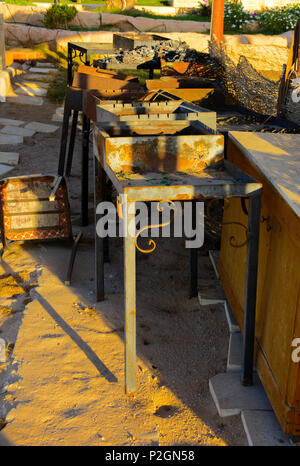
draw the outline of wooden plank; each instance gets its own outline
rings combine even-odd
[[[259,255],[256,327],[256,366],[263,384],[282,427],[286,433],[296,435],[299,430],[300,382],[299,364],[295,364],[291,359],[291,341],[300,335],[300,235],[300,219],[293,203],[283,195],[281,187],[277,186],[278,180],[285,177],[284,166],[280,169],[283,173],[276,174],[277,179],[268,180],[266,168],[269,164],[265,163],[263,172],[258,164],[230,137],[228,147],[227,156],[229,160],[251,176],[263,183],[263,187]],[[239,222],[244,224],[247,218],[238,199],[231,199],[224,211],[220,256],[218,268],[224,289],[240,328],[242,328],[244,308],[243,299],[245,282],[244,275],[246,252],[245,248],[231,248],[229,239],[233,234],[239,242],[242,238],[243,230],[230,222]],[[276,158],[276,149],[272,150],[271,159]],[[278,149],[279,154],[283,149],[280,145]],[[276,161],[276,170],[280,171]],[[289,160],[290,155],[283,155]],[[269,147],[265,144],[264,151]],[[264,158],[269,157],[266,152]]]
[[[300,153],[300,134],[294,134],[255,133],[233,131],[229,133],[229,139],[233,140],[238,147],[241,148],[247,159],[264,177],[270,183],[296,214],[300,217],[300,186],[299,182],[300,176],[300,165],[299,161]]]

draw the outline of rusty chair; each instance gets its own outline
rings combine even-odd
[[[64,178],[51,175],[32,175],[27,176],[3,178],[0,182],[0,223],[2,248],[1,255],[3,255],[9,243],[15,241],[72,241],[72,250],[69,262],[65,284],[70,286],[72,273],[75,257],[79,242],[82,236],[82,231],[73,238],[67,189]]]

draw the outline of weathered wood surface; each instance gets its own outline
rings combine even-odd
[[[231,132],[229,136],[227,156],[229,160],[247,173],[263,183],[259,254],[256,329],[256,366],[267,393],[283,429],[287,434],[300,435],[300,377],[299,364],[294,363],[291,358],[292,349],[291,344],[293,339],[300,336],[300,205],[299,201],[300,191],[300,135],[259,134]],[[220,258],[218,266],[220,276],[228,299],[240,328],[243,329],[246,248],[233,248],[230,244],[230,237],[235,236],[237,242],[243,242],[244,230],[237,225],[225,225],[225,222],[234,222],[247,223],[247,218],[238,199],[231,199],[228,206],[224,211]]]

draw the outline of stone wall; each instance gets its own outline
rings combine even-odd
[[[198,7],[199,3],[199,0],[170,0],[170,4],[174,7],[183,8],[194,8]]]
[[[243,5],[244,5],[244,8],[251,11],[252,10],[258,10],[264,7],[280,7],[285,6],[289,4],[298,4],[300,0],[241,0]]]
[[[256,10],[260,9],[264,7],[268,7],[283,6],[294,3],[295,4],[299,3],[299,0],[241,0],[245,8],[249,10]],[[198,8],[200,0],[170,0],[169,2],[173,7],[186,8]]]
[[[40,7],[32,6],[26,6],[0,3],[0,14],[2,14],[5,22],[8,23],[14,23],[29,24],[33,26],[43,26],[44,15],[49,6],[38,6]],[[86,28],[100,28],[101,21],[99,13],[78,11],[78,12],[75,18],[69,25],[79,27]]]

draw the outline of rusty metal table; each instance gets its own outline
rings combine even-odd
[[[242,172],[224,159],[224,137],[211,130],[209,134],[200,122],[174,121],[169,124],[159,124],[164,134],[155,133],[155,123],[151,122],[151,128],[135,123],[94,124],[93,135],[95,178],[95,203],[96,207],[105,197],[104,188],[104,175],[108,176],[119,195],[123,193],[123,215],[125,220],[124,245],[125,316],[125,390],[128,395],[136,392],[136,239],[129,227],[135,219],[135,202],[140,201],[191,201],[209,199],[220,199],[236,197],[249,199],[247,237],[247,256],[245,296],[245,313],[243,337],[243,365],[241,378],[243,385],[252,385],[252,379],[257,276],[257,263],[260,210],[261,184]],[[104,299],[103,252],[103,238],[99,238],[96,233],[96,270],[98,274],[97,287],[100,286],[100,299]],[[161,180],[168,173],[168,183]],[[95,222],[99,218],[95,212]]]
[[[114,49],[114,48],[112,43],[104,43],[82,42],[68,42],[68,63],[67,82],[70,87],[72,83],[74,59],[78,56],[82,64],[89,66],[90,64],[90,58],[92,54],[114,55],[118,53],[118,50]]]

